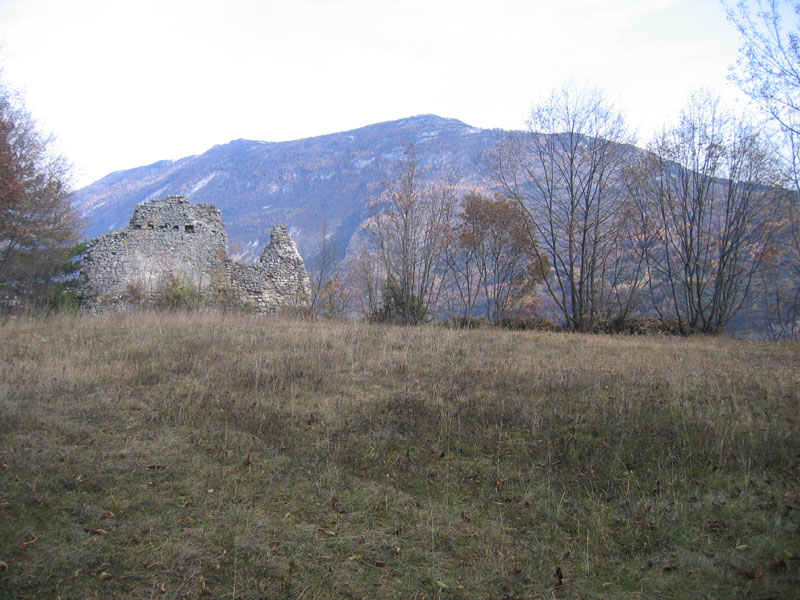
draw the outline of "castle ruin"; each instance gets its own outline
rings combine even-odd
[[[137,304],[151,302],[171,286],[180,286],[208,299],[211,304],[220,300],[261,313],[274,313],[284,308],[307,308],[310,300],[310,284],[303,261],[284,225],[272,228],[270,241],[256,265],[245,266],[227,257],[227,237],[219,209],[211,204],[191,204],[182,196],[169,196],[138,204],[127,228],[98,237],[88,243],[83,258],[80,275],[84,309],[94,313],[125,310]]]

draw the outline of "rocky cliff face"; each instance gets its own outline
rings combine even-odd
[[[271,241],[258,264],[254,266],[241,265],[229,259],[226,252],[227,237],[219,208],[210,204],[191,204],[183,196],[175,195],[137,205],[129,225],[122,230],[103,235],[88,244],[82,263],[81,280],[85,309],[91,312],[125,310],[134,304],[150,302],[171,286],[180,285],[212,303],[223,294],[226,301],[264,313],[273,313],[285,307],[306,307],[310,297],[310,286],[303,262],[285,226],[273,227]]]

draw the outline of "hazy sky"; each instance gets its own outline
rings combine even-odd
[[[710,86],[733,98],[736,91],[726,82],[727,68],[736,61],[738,39],[717,0],[84,0],[0,0],[0,65],[6,82],[22,92],[28,109],[59,141],[59,149],[75,165],[78,185],[87,184],[113,171],[203,152],[212,146],[238,138],[280,141],[345,130],[422,113],[433,113],[481,127],[523,128],[528,111],[540,96],[569,79],[596,84],[624,109],[643,142],[677,112],[693,87]]]

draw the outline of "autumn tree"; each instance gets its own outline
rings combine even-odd
[[[53,153],[51,139],[39,132],[35,122],[25,109],[21,100],[0,81],[0,301],[7,309],[16,304],[42,304],[46,302],[53,277],[63,272],[65,264],[69,264],[70,249],[77,241],[80,228],[77,215],[70,202],[69,170],[65,160]]]
[[[772,154],[756,128],[720,109],[718,100],[704,92],[695,96],[674,127],[663,132],[650,146],[651,152],[640,160],[638,167],[643,175],[636,201],[639,211],[651,289],[656,307],[665,306],[666,316],[677,319],[683,331],[719,334],[735,315],[745,306],[771,238],[779,191],[772,187],[777,177]]]
[[[505,196],[516,201],[526,214],[531,238],[552,267],[551,276],[545,279],[546,288],[570,329],[589,332],[613,318],[625,318],[619,311],[616,287],[637,285],[641,274],[625,260],[620,260],[620,230],[625,214],[624,187],[621,183],[622,170],[632,151],[633,136],[629,134],[622,114],[609,103],[598,90],[568,85],[549,94],[531,113],[526,134],[510,134],[490,156],[490,167]],[[621,307],[628,311],[632,304],[628,301]]]
[[[529,216],[518,203],[501,196],[492,198],[476,193],[470,193],[464,199],[458,222],[458,244],[466,257],[471,257],[475,264],[477,277],[486,303],[486,316],[489,321],[495,323],[515,312],[527,297],[531,297],[534,286],[542,281],[549,270],[547,259],[540,255],[530,233],[532,225],[529,221]],[[466,288],[469,283],[465,280],[462,287]]]
[[[384,295],[389,295],[391,315],[385,315],[388,319],[408,324],[417,324],[429,319],[436,305],[443,286],[443,258],[454,202],[454,194],[447,185],[428,186],[421,178],[415,146],[407,146],[397,167],[396,176],[381,194],[371,201],[368,228],[373,246],[379,257],[386,276]]]

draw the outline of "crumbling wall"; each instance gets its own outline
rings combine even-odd
[[[257,312],[274,312],[277,307],[300,307],[307,306],[310,298],[310,284],[303,261],[285,225],[272,228],[269,244],[265,248],[258,263],[252,266],[245,266],[229,260],[226,264],[226,281],[235,291],[245,304],[253,306]]]
[[[88,244],[82,263],[81,280],[84,308],[90,312],[105,312],[111,310],[125,310],[134,304],[151,301],[168,286],[180,284],[211,303],[220,298],[262,313],[273,313],[284,307],[308,307],[310,295],[310,285],[303,261],[284,225],[273,228],[270,242],[257,265],[245,266],[230,260],[226,254],[227,239],[220,211],[211,204],[191,204],[181,196],[170,196],[137,205],[129,225],[122,230],[101,236]]]

